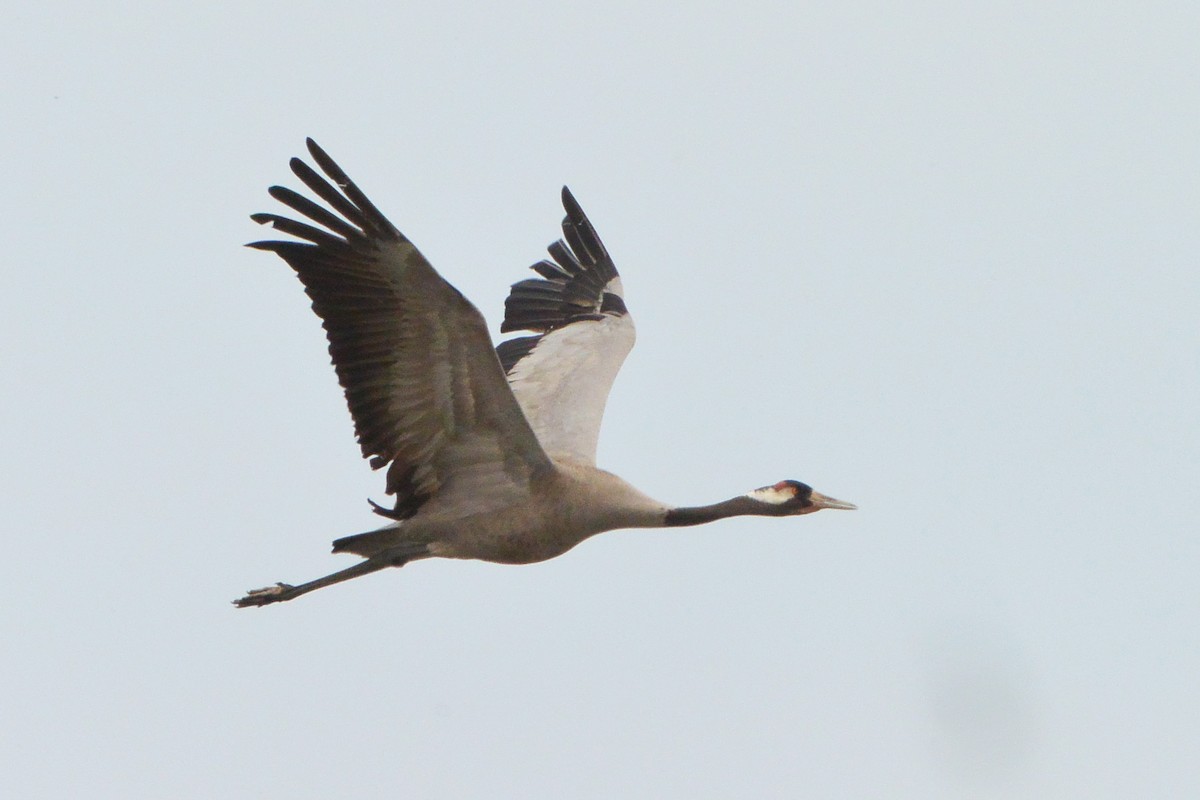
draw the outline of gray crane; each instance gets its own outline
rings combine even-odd
[[[493,347],[483,316],[460,292],[447,282],[311,138],[307,150],[326,178],[296,157],[289,162],[294,175],[329,207],[279,185],[268,193],[308,221],[266,213],[254,214],[251,219],[297,239],[253,242],[248,246],[276,253],[295,270],[323,323],[336,373],[345,394],[363,456],[376,469],[386,468],[386,493],[396,498],[390,509],[370,501],[376,512],[392,521],[383,528],[335,540],[333,550],[363,557],[356,565],[300,585],[281,583],[248,592],[235,606],[260,606],[292,599],[322,587],[423,558],[439,557],[521,564],[555,558],[595,534],[615,529],[689,526],[740,515],[780,517],[856,506],[818,493],[799,481],[785,480],[706,507],[674,507],[652,499],[617,476],[594,465],[599,428],[611,384],[636,338],[616,267],[594,229],[567,187],[562,188],[563,238],[548,247],[551,258],[531,267],[540,276],[515,283],[506,301],[502,332],[533,331]]]

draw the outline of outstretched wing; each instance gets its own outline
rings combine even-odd
[[[282,186],[270,187],[270,195],[316,225],[271,214],[253,214],[252,219],[303,241],[258,241],[248,246],[277,253],[295,270],[326,330],[332,361],[345,395],[363,454],[376,470],[388,465],[386,491],[396,497],[395,510],[380,512],[399,520],[412,515],[433,494],[456,486],[470,497],[461,499],[477,511],[508,502],[527,489],[531,475],[551,465],[505,380],[484,321],[477,309],[435,271],[410,241],[392,225],[325,152],[309,138],[308,151],[332,184],[298,158],[290,161],[293,173],[334,211]]]
[[[505,304],[505,318],[500,331],[532,330],[538,335],[514,338],[500,344],[496,349],[513,391],[544,450],[554,456],[567,456],[594,465],[599,431],[606,401],[616,375],[635,341],[635,328],[624,302],[620,279],[612,260],[587,217],[568,189],[563,187],[562,200],[566,213],[562,223],[564,238],[547,247],[553,260],[542,260],[531,268],[543,277],[514,283]]]

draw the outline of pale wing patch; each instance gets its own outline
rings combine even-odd
[[[568,455],[594,465],[600,427],[608,395],[616,375],[635,341],[635,329],[630,315],[605,315],[600,319],[577,321],[543,335],[532,350],[515,364],[508,376],[510,386],[544,450],[551,455]]]

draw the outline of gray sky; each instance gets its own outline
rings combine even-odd
[[[837,10],[781,4],[534,4],[356,3],[47,5],[10,11],[0,36],[6,114],[0,156],[6,190],[0,329],[6,387],[0,399],[7,549],[0,586],[0,769],[12,797],[798,798],[1189,797],[1200,793],[1198,493],[1200,117],[1200,11],[1186,3],[838,4]],[[382,479],[361,462],[318,326],[293,275],[279,259],[239,247],[261,235],[246,215],[276,208],[265,187],[292,181],[286,162],[311,134],[496,326],[507,288],[558,234],[558,186],[570,184],[618,261],[641,338],[613,389],[600,462],[667,502],[707,503],[789,477],[862,507],[789,520],[738,519],[688,531],[612,532],[539,566],[424,561],[260,611],[235,611],[228,603],[250,586],[309,579],[351,562],[327,555],[330,539],[376,526],[364,498],[382,499]]]

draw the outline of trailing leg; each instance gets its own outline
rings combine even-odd
[[[314,590],[374,572],[392,566],[401,566],[405,562],[395,563],[391,560],[377,559],[368,559],[350,567],[312,581],[295,586],[283,583],[277,583],[273,586],[248,591],[245,596],[233,602],[239,608],[264,605],[290,600]]]

